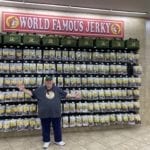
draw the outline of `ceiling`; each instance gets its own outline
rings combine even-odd
[[[147,15],[142,16],[150,18],[150,0],[87,0],[89,1],[83,0],[9,0],[13,3],[15,1],[16,1],[20,3],[31,3],[44,4],[57,5],[61,5],[77,7],[84,7],[88,8],[103,9],[113,10],[126,11],[143,12],[147,12]],[[0,3],[1,5],[8,1],[2,0],[1,0],[2,3]],[[8,5],[11,6],[11,4],[10,1]],[[13,7],[14,5],[14,4],[12,5]],[[22,6],[25,7],[25,6],[26,5]],[[35,6],[33,5],[32,5],[33,7]],[[105,13],[107,14],[106,11]],[[30,5],[29,7],[31,7]]]

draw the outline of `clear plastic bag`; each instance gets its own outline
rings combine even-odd
[[[82,116],[76,116],[76,125],[77,127],[81,127],[82,125],[82,120],[84,120],[80,117]]]
[[[8,58],[11,59],[15,59],[16,57],[15,50],[16,49],[13,48],[9,49]]]
[[[89,87],[93,87],[93,78],[91,77],[87,77],[87,82]]]
[[[93,126],[94,124],[94,120],[93,115],[89,115],[88,118],[88,122],[89,126]]]
[[[82,61],[87,61],[88,59],[88,52],[84,51],[82,53]]]
[[[56,50],[55,53],[56,60],[58,60],[58,61],[62,59],[61,50]]]
[[[5,114],[5,105],[1,105],[0,103],[0,116],[6,115]]]
[[[103,103],[99,103],[99,107],[102,113],[103,112],[104,112],[106,108],[106,103],[102,102]]]
[[[84,126],[88,126],[88,117],[89,116],[85,115],[83,116],[82,117],[82,125]]]
[[[50,50],[46,49],[44,50],[43,51],[43,59],[45,60],[49,60],[50,59],[49,55],[49,51]]]
[[[32,59],[36,59],[36,53],[35,49],[30,49],[29,54],[29,59],[34,60]]]
[[[75,73],[81,73],[81,65],[79,64],[75,64]]]
[[[63,128],[65,128],[69,127],[69,120],[68,116],[64,116],[62,120],[63,122]]]
[[[0,77],[0,87],[3,87],[4,82],[4,78],[2,77]]]
[[[0,102],[3,103],[5,99],[5,92],[0,91]]]
[[[82,86],[85,87],[86,87],[88,83],[87,82],[87,77],[82,77],[81,80]]]
[[[4,85],[5,87],[9,87],[11,83],[11,78],[7,77],[5,77],[4,80]]]
[[[57,78],[57,84],[59,87],[63,87],[64,83],[63,79],[64,80],[65,79],[61,76]]]
[[[83,74],[87,72],[87,68],[86,64],[81,64],[80,67],[81,70],[79,71]]]
[[[37,63],[37,73],[43,73],[43,64],[41,63]]]
[[[115,62],[116,62],[116,54],[113,52],[111,52],[110,55],[110,60],[108,61]]]
[[[100,59],[99,51],[98,53],[97,51],[92,53],[93,55],[92,59],[93,57],[93,61],[99,61]]]
[[[105,91],[102,89],[98,91],[100,101],[102,98],[102,100],[105,99]]]
[[[63,112],[65,113],[69,113],[70,111],[69,107],[69,103],[64,103],[63,106]]]
[[[17,60],[21,60],[23,56],[23,51],[20,49],[16,49],[16,58]]]
[[[138,75],[136,76],[141,75],[142,75],[143,71],[142,66],[138,65],[140,66],[133,66],[133,71],[134,75]]]
[[[3,51],[1,47],[0,49],[0,59],[4,58],[3,57]]]
[[[50,73],[49,67],[50,69],[49,64],[50,63],[44,63],[43,68],[43,72],[46,73]]]
[[[49,69],[50,73],[55,73],[56,71],[56,67],[54,63],[50,63],[49,65]]]
[[[88,110],[89,112],[93,112],[94,108],[94,107],[93,103],[88,103]]]
[[[20,119],[16,119],[17,126],[16,130],[19,131],[29,130],[29,118],[22,118],[24,119],[18,118]],[[20,127],[19,128],[19,126],[20,126]]]
[[[100,108],[99,107],[99,102],[97,102],[93,103],[93,105],[94,111],[99,112]]]
[[[24,73],[30,73],[30,63],[24,63],[23,65],[23,69]]]
[[[99,66],[97,64],[93,66],[93,73],[98,73],[99,71]]]
[[[70,71],[70,65],[68,64],[63,64],[63,67],[64,73],[69,73]]]
[[[5,73],[9,73],[10,69],[10,67],[9,63],[5,63],[4,61],[2,68],[3,72]]]
[[[111,124],[114,124],[116,121],[117,120],[115,114],[111,114],[110,116],[110,120]]]
[[[55,52],[57,52],[53,49],[50,49],[49,52],[49,59],[51,60],[55,60],[56,58]]]
[[[35,59],[37,60],[42,59],[42,50],[40,49],[36,49],[35,52]]]
[[[28,127],[32,130],[34,130],[36,125],[36,121],[35,118],[31,118],[29,119],[30,127]]]
[[[76,51],[72,50],[70,51],[69,52],[69,60],[74,61],[75,59],[75,52]]]
[[[76,103],[76,111],[78,112],[82,112],[83,111],[82,107],[82,103],[80,102],[78,103]]]
[[[99,98],[99,94],[98,90],[95,89],[91,91],[92,93],[92,99],[94,100],[98,100]]]
[[[81,86],[81,77],[76,77],[76,86],[79,87]]]
[[[29,59],[30,55],[30,49],[24,49],[23,52],[23,59]]]
[[[100,122],[99,115],[94,115],[93,117],[94,123],[96,126],[99,125]]]
[[[75,72],[75,68],[74,64],[70,64],[70,68],[69,66],[70,70],[70,73],[74,73]]]
[[[22,63],[14,63],[14,64],[16,67],[16,73],[22,73],[23,72],[22,67]],[[15,69],[14,68],[14,70],[15,70]]]
[[[69,108],[70,112],[73,112],[71,113],[75,112],[75,103],[71,102],[73,103],[69,103]]]
[[[68,87],[70,86],[71,79],[69,78],[71,77],[68,77],[64,78],[64,85]]]
[[[76,61],[81,61],[82,59],[82,52],[80,51],[76,51],[76,55],[75,53],[76,57]]]
[[[39,118],[36,118],[35,121],[36,122],[35,127],[34,129],[38,130],[41,129],[41,122]]]
[[[9,132],[10,130],[10,122],[7,118],[5,121],[4,119],[3,126],[3,131],[5,132]]]
[[[32,73],[36,73],[37,68],[36,67],[36,63],[30,63],[30,72]]]
[[[7,60],[5,59],[9,59],[9,49],[7,48],[3,48],[2,56],[3,54],[2,58],[3,56],[3,59]]]
[[[105,62],[109,62],[110,60],[110,53],[104,53],[105,61]]]
[[[4,120],[0,120],[0,132],[3,132],[3,124]]]
[[[70,123],[69,127],[75,127],[76,125],[76,120],[75,116],[70,116]]]
[[[67,55],[69,55],[67,50],[66,49],[62,51],[62,60],[63,60],[67,61],[69,56]]]
[[[84,112],[88,112],[88,104],[89,103],[85,102],[83,103],[82,104],[82,111]]]
[[[24,93],[25,92],[20,92],[20,91],[16,94],[18,95],[14,95],[17,96],[18,101],[21,101],[19,100],[23,101],[25,96]]]
[[[92,73],[93,75],[93,71],[94,65],[90,64],[88,65],[87,66],[87,73],[90,73],[88,74]]]
[[[57,73],[62,73],[63,72],[63,68],[62,64],[58,63],[60,64],[57,64]]]

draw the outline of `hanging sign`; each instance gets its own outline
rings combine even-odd
[[[124,34],[124,22],[119,20],[97,19],[86,18],[62,16],[55,16],[43,15],[35,14],[21,13],[3,12],[2,15],[2,31],[5,32],[18,32],[35,33],[46,34],[67,35],[85,36],[106,37],[114,37],[123,38]]]

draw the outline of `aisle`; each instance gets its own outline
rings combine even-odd
[[[150,126],[144,126],[146,127],[135,128],[114,130],[104,131],[81,132],[79,133],[64,133],[64,140],[67,144],[63,147],[60,147],[55,145],[52,143],[49,148],[49,150],[150,150]],[[36,136],[32,137],[21,137],[0,139],[0,150],[42,150],[42,146],[41,137],[38,136],[34,137]]]

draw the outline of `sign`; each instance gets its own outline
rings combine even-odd
[[[73,17],[55,16],[41,15],[35,14],[19,13],[3,12],[2,15],[2,31],[5,32],[18,32],[35,33],[46,34],[67,35],[85,36],[106,37],[114,37],[123,38],[124,34],[124,22],[122,21],[114,20],[110,20],[85,18]]]

